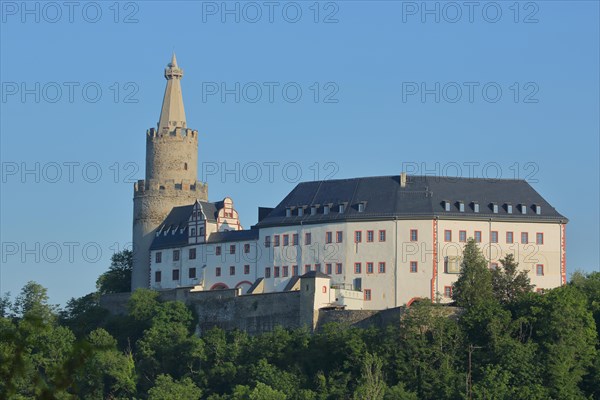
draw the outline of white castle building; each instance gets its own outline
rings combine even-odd
[[[460,268],[462,250],[468,238],[474,238],[489,261],[490,268],[497,267],[501,258],[513,252],[521,270],[526,270],[537,291],[566,284],[566,218],[560,214],[524,180],[502,180],[396,175],[299,183],[275,208],[260,208],[258,224],[243,230],[232,198],[209,203],[207,184],[197,181],[198,133],[187,128],[180,83],[183,74],[174,57],[165,71],[167,84],[158,127],[147,132],[146,179],[135,184],[133,233],[134,253],[132,289],[141,287],[161,290],[186,287],[193,292],[238,288],[245,295],[300,290],[300,275],[315,278],[319,307],[378,310],[400,306],[422,297],[450,302],[452,283],[457,279]]]

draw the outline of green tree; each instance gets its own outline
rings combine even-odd
[[[587,307],[587,297],[577,288],[571,285],[551,290],[541,298],[543,306],[535,328],[537,337],[542,351],[542,356],[546,370],[544,378],[552,398],[581,398],[585,396],[580,387],[583,378],[587,373],[596,355],[597,333],[595,323],[591,312]]]
[[[355,400],[383,400],[387,389],[383,372],[383,361],[381,357],[367,352],[365,355],[362,366],[362,375],[353,396]]]
[[[82,367],[78,369],[75,378],[75,385],[79,397],[85,399],[100,399],[122,397],[130,397],[136,393],[136,378],[133,357],[131,353],[124,354],[117,350],[117,342],[105,329],[96,329],[90,333],[87,339],[94,350],[90,357],[86,359]]]
[[[204,356],[203,342],[193,334],[193,316],[191,312],[182,302],[174,301],[159,303],[152,319],[150,328],[145,331],[141,339],[137,342],[138,356],[138,370],[142,378],[140,384],[142,388],[148,387],[159,373],[166,373],[177,379],[187,374],[197,371]]]
[[[534,285],[531,285],[528,275],[528,271],[518,271],[518,262],[516,262],[513,254],[507,254],[506,257],[500,260],[501,268],[494,269],[491,271],[492,275],[492,283],[494,294],[497,300],[504,304],[512,302],[519,296],[532,291]]]
[[[113,254],[111,258],[111,264],[107,272],[104,273],[97,279],[96,284],[97,291],[101,294],[130,292],[131,288],[131,279],[133,260],[133,251],[125,249],[126,250]]]
[[[469,239],[463,251],[463,257],[460,274],[453,286],[453,298],[456,302],[457,306],[468,308],[487,301],[493,298],[492,277],[486,260],[473,239]]]
[[[201,398],[202,394],[201,389],[197,387],[191,379],[186,377],[178,381],[173,380],[172,376],[161,374],[156,378],[155,385],[148,392],[148,400],[172,400],[176,399],[181,400],[197,400]]]
[[[84,296],[76,299],[72,298],[68,301],[64,310],[60,311],[59,316],[61,324],[70,328],[78,338],[82,338],[97,328],[104,326],[109,315],[109,311],[99,305],[99,301],[100,295],[96,292]]]

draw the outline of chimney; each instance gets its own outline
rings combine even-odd
[[[407,179],[407,174],[404,172],[403,171],[400,175],[400,182],[401,188],[405,188],[406,187]]]

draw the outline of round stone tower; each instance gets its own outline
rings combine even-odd
[[[178,67],[174,53],[164,73],[167,83],[159,121],[156,129],[152,128],[147,131],[146,146],[146,179],[134,183],[133,244],[133,256],[132,289],[149,287],[150,279],[150,247],[158,227],[162,223],[173,207],[192,204],[197,200],[208,201],[208,186],[204,183],[197,181],[198,155],[198,131],[187,128],[181,88],[181,81],[184,71]]]

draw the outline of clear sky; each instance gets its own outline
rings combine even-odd
[[[525,179],[570,221],[567,227],[567,270],[599,270],[599,6],[597,1],[467,2],[341,1],[337,2],[251,2],[151,1],[129,2],[1,2],[0,32],[1,112],[0,118],[2,170],[0,291],[16,294],[29,279],[47,286],[52,302],[61,303],[93,291],[96,277],[108,267],[111,253],[129,245],[131,237],[133,181],[144,177],[145,131],[158,122],[165,81],[162,73],[174,49],[185,74],[182,83],[188,126],[200,131],[199,178],[208,181],[210,201],[232,196],[245,228],[257,223],[257,206],[274,206],[301,180],[399,174],[403,170],[412,173]]]

